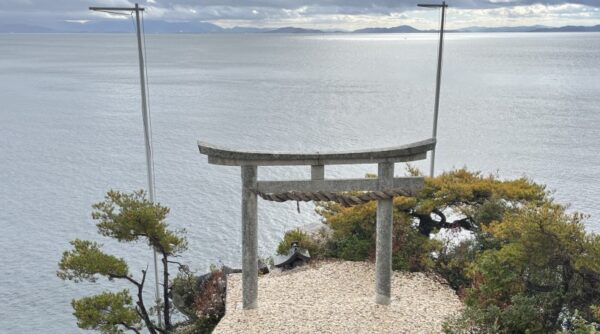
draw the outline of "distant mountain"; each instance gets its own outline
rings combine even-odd
[[[414,33],[423,32],[419,30],[407,25],[402,25],[400,26],[388,28],[367,28],[355,30],[354,29],[353,33]]]
[[[546,27],[537,29],[532,31],[533,32],[600,32],[600,25],[597,25],[593,26],[566,26],[553,28],[551,27]]]
[[[538,29],[549,28],[542,25],[536,25],[534,26],[526,26],[504,27],[483,27],[477,26],[462,28],[455,31],[462,32],[530,32]]]
[[[600,32],[600,25],[592,26],[571,26],[555,27],[551,27],[540,25],[533,26],[528,26],[506,27],[471,27],[463,28],[456,30],[459,32]]]
[[[146,33],[282,33],[295,34],[302,33],[306,34],[325,33],[436,33],[438,30],[419,30],[408,25],[386,28],[379,27],[359,29],[351,32],[331,29],[327,31],[294,27],[271,28],[241,27],[226,28],[207,22],[171,22],[155,20],[146,20],[144,24]],[[28,24],[0,24],[0,33],[118,33],[135,32],[135,27],[133,21],[127,20],[91,21],[61,21],[47,24],[43,26]],[[459,32],[474,32],[481,33],[506,32],[600,32],[600,25],[592,26],[575,26],[553,27],[535,25],[533,26],[499,27],[482,27],[476,26],[463,28],[455,30],[447,30],[448,33]]]
[[[270,28],[263,28],[247,27],[243,27],[235,26],[237,27],[229,28],[224,28],[225,32],[232,33],[258,33],[267,32],[273,30]]]
[[[293,27],[281,27],[283,28],[279,28],[271,30],[265,31],[268,33],[323,33],[323,31],[314,29],[308,29]]]

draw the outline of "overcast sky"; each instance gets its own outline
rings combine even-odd
[[[353,29],[367,27],[387,27],[407,24],[421,29],[436,28],[439,19],[438,11],[417,8],[415,4],[429,0],[415,1],[409,0],[312,0],[140,0],[140,4],[147,8],[146,18],[170,21],[206,21],[226,27],[239,26],[273,27],[292,26],[323,29]],[[508,26],[541,24],[551,26],[574,25],[593,25],[600,24],[600,0],[548,0],[544,1],[526,0],[449,0],[448,25],[450,29],[471,26]],[[135,2],[124,0],[0,0],[0,23],[13,23],[40,24],[67,21],[104,20],[109,19],[105,14],[88,12],[87,8],[92,5],[107,6],[130,6]]]

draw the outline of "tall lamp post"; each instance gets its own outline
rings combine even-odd
[[[433,131],[432,137],[437,139],[437,128],[439,108],[440,89],[441,81],[442,58],[443,52],[443,40],[444,34],[445,14],[445,10],[448,6],[444,0],[441,4],[418,4],[419,7],[432,8],[441,8],[441,24],[439,38],[438,58],[437,65],[436,85],[435,98],[434,110]],[[435,151],[435,146],[431,153],[430,173],[430,177],[434,177]]]
[[[152,143],[150,127],[150,120],[148,110],[147,92],[146,90],[147,84],[143,48],[140,23],[140,14],[145,10],[136,3],[134,7],[88,7],[92,11],[106,12],[113,14],[121,14],[121,12],[126,12],[135,13],[136,28],[138,51],[139,65],[141,96],[142,113],[144,133],[147,170],[148,192],[150,201],[154,203],[155,197],[154,174],[153,156]],[[160,295],[158,275],[157,254],[155,249],[153,253],[154,257],[155,291],[155,295],[157,307],[158,325],[162,326],[160,306]]]

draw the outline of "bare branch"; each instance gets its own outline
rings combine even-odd
[[[130,326],[125,323],[121,322],[120,324],[129,330],[130,330],[138,334],[141,334],[140,331],[135,328]]]
[[[185,267],[187,266],[182,263],[177,261],[167,260],[167,262],[173,264],[177,264],[179,268]]]
[[[112,279],[124,279],[129,281],[138,287],[138,288],[143,285],[143,280],[141,284],[130,276],[122,276],[109,274],[108,277]]]

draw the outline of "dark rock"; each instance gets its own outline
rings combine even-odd
[[[235,269],[224,265],[222,268],[223,273],[226,275],[233,273],[240,273],[243,271],[240,269]]]
[[[270,271],[268,266],[266,263],[259,259],[258,262],[258,272],[261,274],[266,274]]]

